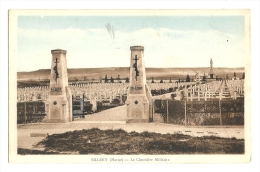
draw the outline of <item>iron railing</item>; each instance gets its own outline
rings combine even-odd
[[[236,98],[238,99],[233,99],[213,100],[213,99],[205,101],[201,101],[171,100],[154,100],[154,112],[161,114],[162,118],[165,123],[169,123],[181,125],[191,125],[189,126],[196,125],[244,125],[244,98]]]

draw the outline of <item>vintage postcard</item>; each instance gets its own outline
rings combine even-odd
[[[103,163],[108,164],[117,163],[128,164],[165,163],[169,164],[182,163],[250,163],[251,149],[251,105],[250,10],[9,10],[9,163]]]

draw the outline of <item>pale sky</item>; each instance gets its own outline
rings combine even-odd
[[[31,71],[41,69],[49,69],[51,65],[51,50],[56,48],[67,50],[67,68],[118,67],[130,67],[130,46],[140,45],[144,47],[145,67],[209,67],[211,57],[214,63],[214,67],[244,67],[246,58],[245,39],[245,20],[244,16],[213,16],[209,17],[197,16],[18,16],[18,30],[17,53],[18,71]],[[114,34],[108,31],[109,24],[114,30]]]

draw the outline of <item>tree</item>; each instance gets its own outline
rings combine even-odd
[[[205,74],[204,72],[203,81],[206,81],[207,79]]]
[[[173,83],[172,82],[170,77],[169,83]]]
[[[108,82],[107,75],[105,75],[105,83],[107,83]]]
[[[121,83],[120,75],[119,74],[117,78],[116,78],[119,84],[120,83]]]
[[[114,83],[114,79],[111,75],[111,83]]]
[[[153,76],[152,79],[151,83],[155,83],[154,80]]]
[[[190,77],[187,73],[186,82],[190,82]]]
[[[160,83],[163,83],[163,80],[161,78]]]
[[[117,75],[119,76],[115,79],[120,80],[120,75]]]
[[[242,79],[245,79],[245,71],[242,76]]]
[[[125,82],[128,83],[129,83],[129,78],[127,77]]]

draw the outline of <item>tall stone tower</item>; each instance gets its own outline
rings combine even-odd
[[[213,61],[211,58],[210,63],[210,68],[209,75],[208,79],[215,79],[215,75],[213,65]]]
[[[62,122],[68,122],[72,121],[72,99],[71,92],[68,86],[67,64],[66,55],[66,50],[56,49],[55,50],[51,50],[52,56],[51,69],[50,86],[50,90],[49,103],[46,104],[46,106],[47,118],[43,120],[46,122],[51,122],[55,123]]]
[[[149,122],[152,116],[152,107],[151,94],[146,84],[146,74],[144,60],[144,47],[140,46],[134,46],[130,47],[131,52],[130,65],[130,82],[128,91],[127,102],[126,100],[127,108],[127,121],[125,121],[129,123],[142,122]]]

